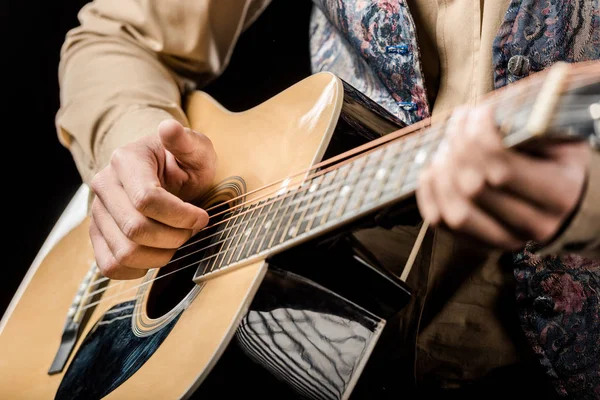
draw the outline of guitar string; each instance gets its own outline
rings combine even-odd
[[[231,217],[229,219],[234,218],[239,218],[240,216],[249,212],[254,212],[258,209],[262,208],[266,206],[282,199],[281,196],[279,196],[264,204],[259,207],[255,207],[244,212]],[[208,248],[221,243],[229,239],[234,240],[235,236],[233,238],[229,237],[221,241],[215,243],[200,250],[196,250],[191,253],[183,255],[176,259],[171,260],[169,263],[165,264],[165,266],[169,264]],[[189,243],[184,245],[179,249],[192,245],[208,240],[211,237],[218,234],[222,234],[225,230],[221,230],[211,235],[206,236],[195,242]],[[423,131],[421,136],[432,135],[438,132],[440,128],[436,129],[426,129],[424,133]],[[297,190],[293,191],[289,191],[284,197],[294,196],[296,194],[307,189],[302,189],[301,185]],[[103,277],[90,284],[99,283],[102,281],[108,280],[109,278]],[[406,136],[402,136],[397,139],[403,139],[407,141],[411,138]],[[354,158],[365,156],[365,154],[361,154]],[[337,186],[334,186],[333,189],[344,184],[342,183]],[[231,229],[237,225],[234,225],[230,228],[224,229],[227,230]],[[219,222],[221,223],[225,223],[228,219],[225,220]],[[211,228],[219,224],[219,223],[212,225]],[[256,199],[254,199],[252,204],[257,204],[255,203]],[[304,201],[304,199],[299,199],[300,202]],[[588,104],[588,102],[583,102],[583,104]],[[381,147],[378,147],[374,149],[381,149]],[[255,221],[252,219],[247,222]],[[573,105],[569,105],[573,107],[578,107]],[[110,287],[105,288],[107,291]],[[230,212],[228,209],[226,212]],[[259,213],[259,219],[261,216]]]
[[[226,254],[229,252],[235,252],[238,247],[244,247],[247,243],[243,243],[238,245],[216,253],[210,256],[194,262],[164,274],[160,276],[142,283],[118,292],[110,296],[104,298],[100,300],[81,307],[81,311],[82,311],[109,300],[120,297],[125,293],[135,290],[146,285],[175,273],[180,272],[193,266],[197,266],[202,262],[215,258],[222,254]],[[418,178],[404,182],[403,186],[411,187],[416,185]],[[102,290],[99,291],[102,292],[122,284],[126,281],[121,281]],[[319,210],[315,213],[310,215],[310,218],[316,218],[323,212]],[[246,256],[243,258],[249,259],[247,258],[257,255],[252,253],[250,256]],[[227,265],[223,266],[218,267],[226,269]],[[285,219],[284,215],[279,219]],[[279,232],[275,232],[275,236],[279,234]],[[345,211],[343,215],[348,214]],[[260,216],[256,218],[260,220]],[[221,242],[213,244],[216,245]],[[318,205],[322,207],[322,204]],[[286,232],[282,232],[283,235]]]
[[[223,233],[223,230],[207,236],[206,236],[195,242],[191,242],[183,245],[178,249],[180,250],[189,246],[194,245],[201,241],[205,241],[218,234]],[[232,218],[238,218],[246,213],[255,211],[257,208],[253,208],[241,213],[231,217],[231,218],[220,221],[222,223],[226,222]],[[269,205],[277,201],[281,200],[281,196],[272,199],[268,202],[262,205],[264,207]],[[426,132],[421,133],[425,136],[436,129],[434,128],[431,129],[427,129]],[[286,197],[295,195],[295,191],[289,191],[284,198]],[[579,104],[569,104],[566,106],[574,108],[579,107],[580,108]],[[397,139],[409,140],[411,137],[403,136]],[[253,205],[256,201],[260,199],[253,199]],[[209,227],[215,227],[218,224],[214,224]],[[297,191],[301,191],[302,187],[300,186]],[[585,101],[580,104],[589,104]],[[99,279],[106,280],[110,278],[101,278]],[[225,211],[231,213],[230,209]],[[269,193],[264,196],[268,196],[271,194]],[[584,113],[587,111],[582,111],[580,112]],[[572,117],[572,113],[568,114]],[[581,96],[584,97],[591,97],[589,96]],[[225,230],[231,229],[230,227]],[[236,226],[234,225],[232,228]]]
[[[299,189],[295,191],[290,191],[288,195],[294,195],[298,192],[300,192],[300,189]],[[196,253],[201,250],[198,250],[191,253],[183,256],[178,259],[180,259],[192,254]],[[424,135],[425,135],[433,131],[427,128],[423,134]],[[399,138],[404,139],[406,139],[406,134],[404,135],[399,137]],[[204,238],[196,242],[197,243],[203,240],[207,240],[207,237]],[[107,278],[99,278],[103,281],[109,279]],[[107,290],[113,286],[111,284],[109,287],[105,288]],[[255,204],[256,199],[254,199],[251,203]],[[415,131],[418,131],[422,128],[417,128],[419,129],[415,129]],[[379,146],[374,148],[375,149],[381,148]],[[262,207],[266,206],[268,204],[263,204]],[[363,156],[366,154],[361,154],[358,156]],[[99,283],[99,280],[94,283],[96,284]],[[224,212],[230,212],[230,210],[228,210]],[[224,221],[220,221],[220,223],[226,222]],[[192,265],[196,265],[195,261]],[[216,254],[212,256],[215,256],[219,254],[219,253]],[[195,243],[191,243],[187,245],[190,245]],[[236,215],[237,218],[240,215]],[[217,233],[222,233],[222,231],[221,231]],[[218,243],[213,244],[216,245],[220,243]],[[252,221],[253,220],[249,220],[248,222]],[[214,224],[213,226],[217,225],[218,224]],[[176,261],[177,260],[173,260],[172,262]],[[250,210],[246,211],[249,212]],[[256,209],[253,210],[256,211]],[[260,214],[259,217],[260,219]],[[284,217],[283,215],[282,218]]]
[[[169,263],[165,264],[165,266],[179,260],[190,256],[201,251],[206,250],[211,247],[218,245],[228,240],[233,240],[237,237],[235,236],[231,237],[226,237],[224,240],[218,241],[210,245],[203,248],[181,256],[176,259],[171,260]],[[207,240],[212,236],[219,234],[223,234],[224,231],[232,229],[238,225],[234,225],[230,228],[227,228],[205,237],[193,243],[182,246],[182,248],[193,244],[197,244],[203,241]],[[93,296],[101,292],[109,289],[115,285],[110,285],[102,289],[90,293],[89,297]],[[95,281],[90,283],[90,285],[97,284],[104,281],[108,280],[110,278],[102,277]],[[248,220],[246,223],[246,227],[250,222],[257,222],[263,216],[259,214],[257,218]],[[291,191],[284,197],[293,196],[301,191],[300,187],[297,191]],[[438,131],[431,129],[429,129],[421,135],[424,136],[428,134],[437,133]],[[271,204],[275,201],[281,200],[280,198],[276,198],[269,203],[262,204],[262,207],[258,207],[259,209],[264,207],[269,204]],[[340,186],[343,186],[343,182],[334,187],[326,188],[325,192],[331,189],[335,189]],[[242,215],[248,212],[252,211],[256,211],[256,209],[235,215],[235,218],[238,218]],[[301,199],[293,203],[301,203],[306,199]],[[302,211],[312,207],[308,206],[300,209]],[[237,236],[240,237],[245,234],[245,232]],[[285,218],[285,215],[282,215],[281,219]],[[218,253],[213,256],[217,256],[221,253]],[[311,216],[313,219],[317,216]],[[382,155],[386,152],[383,150]],[[588,104],[585,101],[584,104]],[[405,139],[407,137],[401,137]],[[195,266],[196,262],[193,263]]]
[[[367,149],[374,148],[416,132],[423,131],[432,126],[431,122],[432,118],[430,117],[409,126],[402,128],[356,148],[348,151],[293,174],[256,189],[243,194],[219,204],[206,209],[207,212],[224,204],[231,203],[255,193],[284,182],[290,178],[302,175],[310,171],[336,162],[347,157],[357,154]],[[508,87],[500,88],[486,95],[482,96],[481,102],[499,106],[502,99],[502,93],[507,93],[519,90],[523,91],[515,96],[509,97],[511,102],[522,96],[535,96],[535,94],[525,90],[529,87],[539,85],[543,80],[542,78],[550,71],[542,71],[537,74],[524,78],[518,83],[519,87],[512,86],[510,92]],[[586,81],[590,76],[579,77],[577,73],[571,72],[568,83],[570,85],[569,90],[574,90],[580,87],[573,85]],[[453,109],[440,112],[438,119],[446,120],[452,115]],[[591,68],[596,66],[592,65],[590,66],[578,66],[577,69]],[[235,206],[243,206],[243,203]]]
[[[246,235],[246,230],[244,229],[243,233],[226,238],[208,245],[200,249],[198,249],[172,260],[160,268],[163,268],[168,265],[218,245],[226,241],[242,237]],[[336,190],[349,184],[346,182],[341,182],[336,185],[330,185],[320,189],[320,193],[314,192],[313,196],[322,194],[326,194],[329,192],[334,195]],[[245,243],[215,254],[214,254],[209,257],[194,262],[184,268],[195,265],[224,253],[234,250],[241,246],[243,247]],[[107,287],[91,292],[86,296],[84,298],[92,297],[113,287],[113,285],[106,286]],[[284,213],[273,221],[281,221],[290,219],[293,219],[294,214],[290,215]],[[246,224],[245,226],[252,222],[256,222],[262,218],[262,214],[257,216],[247,221],[240,222],[240,225]],[[305,218],[309,219],[314,219],[322,213],[322,210],[315,210],[316,212]],[[326,200],[328,200],[328,195],[321,197],[320,202],[317,206],[320,208],[324,205]],[[220,231],[210,235],[212,237],[225,231],[232,229],[237,226],[227,227]],[[314,205],[308,204],[297,211],[295,212],[307,210],[314,207]],[[421,147],[415,146],[409,149],[410,153],[414,153]],[[302,198],[290,204],[300,204],[307,199]],[[292,195],[308,191],[311,188],[306,188],[302,191],[294,191]],[[377,165],[371,167],[372,170],[377,170]],[[276,236],[279,232],[273,232],[273,236]],[[204,240],[198,240],[196,244],[201,242]],[[403,181],[398,184],[404,185]],[[428,143],[435,143],[433,140]],[[279,210],[275,211],[276,216]],[[238,217],[243,214],[240,214],[235,217]],[[409,159],[411,157],[405,157]],[[117,286],[119,283],[115,283]]]
[[[309,186],[305,185],[300,185],[298,187],[276,197],[271,198],[265,203],[259,206],[256,206],[257,199],[253,201],[254,207],[234,215],[228,210],[226,211],[233,215],[216,223],[209,226],[211,227],[215,227],[235,218],[240,218],[244,215],[257,210],[260,210],[265,207],[276,202],[281,202],[287,198],[292,197],[309,189]],[[392,157],[398,156],[402,150],[403,151],[411,146],[417,139],[408,138],[404,137],[405,141],[396,143],[399,147],[393,155],[386,156],[393,162]],[[198,240],[185,244],[177,249],[179,250],[206,241],[217,235],[221,234],[223,230],[218,231],[203,237]],[[363,156],[368,156],[372,151],[381,150],[383,154],[388,149],[379,147],[367,153],[362,153],[351,159],[346,160],[336,165],[335,168],[340,168]],[[423,133],[423,136],[430,137],[434,137],[437,132],[438,134],[439,129],[433,129]],[[334,182],[335,185],[331,187],[334,189],[345,183],[343,182],[340,183]],[[176,262],[179,259],[175,259],[170,262]],[[228,230],[231,228],[226,228],[224,229]],[[303,199],[298,200],[303,202]],[[389,148],[393,147],[391,144]]]
[[[243,243],[219,252],[207,257],[192,262],[184,266],[142,283],[131,287],[86,305],[80,308],[80,312],[112,299],[117,298],[123,294],[139,288],[163,278],[192,267],[196,266],[205,261],[213,259],[218,256],[224,254],[237,250],[241,245],[242,249],[246,243]],[[83,298],[89,298],[113,288],[119,285],[123,285],[125,281],[119,281],[119,282],[91,293]],[[322,211],[318,211],[308,217],[315,218],[321,215]],[[411,180],[409,185],[402,184],[402,186],[410,187],[416,183],[416,179],[412,181]],[[290,219],[283,215],[279,220]],[[245,257],[247,259],[257,254],[253,254]],[[344,215],[349,212],[354,210],[349,210],[342,215]],[[279,232],[275,232],[274,235],[278,236]],[[283,234],[286,232],[282,232],[281,238],[283,239]],[[207,247],[212,247],[214,244]]]
[[[313,166],[259,188],[253,190],[228,200],[206,209],[207,212],[216,208],[221,207],[225,204],[231,203],[244,198],[273,186],[287,182],[291,182],[291,178],[300,176],[318,168],[328,165],[333,165],[328,169],[319,171],[314,174],[304,178],[304,181],[311,179],[328,172],[339,165],[334,162],[344,158],[354,156],[352,159],[347,159],[347,162],[367,154],[361,152],[367,150],[375,150],[396,140],[406,138],[413,134],[417,135],[426,133],[434,128],[430,124],[430,118],[422,121],[386,135],[350,151],[324,161]],[[279,189],[271,192],[267,192],[260,196],[251,200],[237,204],[227,209],[212,215],[213,218],[250,204],[254,204],[258,200],[266,198],[275,194],[282,189]],[[510,99],[513,103],[519,96],[535,96],[530,92],[525,92],[526,86],[519,88],[524,92]],[[447,111],[444,113],[440,113],[440,118],[444,119],[450,116],[452,111]],[[497,89],[498,94],[491,99],[496,101],[500,98],[499,93],[506,88]],[[206,226],[204,229],[211,229],[215,224]],[[530,86],[539,82],[530,81]],[[228,222],[223,220],[216,224]],[[577,83],[576,80],[570,84]]]

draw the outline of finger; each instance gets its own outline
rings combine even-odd
[[[468,208],[467,212],[463,213],[460,219],[457,218],[452,220],[453,226],[448,226],[452,231],[469,237],[497,248],[508,250],[516,250],[524,246],[525,241],[513,234],[500,223],[477,207],[473,206]],[[447,225],[446,220],[442,222]]]
[[[111,279],[122,280],[128,280],[141,278],[145,275],[147,271],[142,269],[135,269],[121,266],[112,255],[111,251],[108,247],[93,218],[92,218],[90,223],[89,232],[90,237],[95,256],[96,263],[102,274],[104,276]]]
[[[463,186],[472,185],[467,190],[472,197],[483,187],[479,174],[483,173],[484,182],[491,187],[508,191],[528,202],[532,203],[550,213],[566,214],[576,203],[584,177],[584,172],[575,168],[568,168],[553,160],[546,160],[510,149],[504,147],[501,135],[494,123],[493,110],[489,107],[480,107],[470,112],[467,124],[466,134],[459,140],[453,141],[453,157],[457,170],[463,171]],[[471,176],[470,180],[464,177]]]
[[[188,169],[197,170],[203,169],[207,165],[214,161],[214,153],[211,141],[204,135],[185,127],[177,121],[173,119],[163,120],[159,125],[158,130],[160,139],[165,149],[173,155],[179,164]]]
[[[419,182],[416,194],[417,205],[423,219],[429,221],[432,225],[436,225],[439,221],[440,217],[440,213],[434,198],[431,187],[432,183],[432,176],[430,168],[425,168],[421,173],[419,177]]]
[[[117,225],[126,238],[135,243],[146,246],[169,249],[175,249],[181,246],[192,236],[192,229],[180,229],[169,226],[147,217],[138,211],[131,203],[125,191],[116,178],[116,174],[104,173],[96,176],[92,182],[93,189],[99,200],[114,220]]]
[[[139,245],[129,240],[121,231],[101,202],[95,201],[92,205],[92,215],[99,231],[119,266],[144,269],[157,268],[164,266],[169,262],[176,250],[160,249]]]
[[[553,237],[558,230],[562,223],[561,218],[554,214],[549,214],[513,195],[502,191],[490,188],[485,188],[477,198],[477,205],[485,212],[489,214],[506,227],[511,232],[513,236],[518,237],[523,240],[532,240],[543,243]]]
[[[145,216],[172,227],[187,229],[201,229],[208,224],[208,214],[202,209],[182,200],[162,187],[159,181],[156,169],[146,161],[133,157],[125,151],[116,151],[111,160],[111,166],[115,171],[130,201],[135,209]]]
[[[570,168],[552,161],[548,161],[511,151],[507,151],[504,155],[502,161],[491,162],[485,167],[486,180],[491,187],[508,191],[550,213],[563,214],[567,212],[576,204],[585,176],[584,169]]]

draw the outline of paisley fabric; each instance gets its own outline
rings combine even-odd
[[[535,245],[531,243],[525,250],[515,256],[515,276],[517,280],[517,298],[521,323],[527,338],[559,393],[577,399],[600,399],[600,262],[573,256],[539,258],[534,255]],[[499,88],[533,73],[544,69],[559,61],[576,62],[600,59],[600,2],[595,0],[512,0],[494,44],[495,86]],[[510,58],[524,56],[529,64],[527,73],[515,74],[509,67]]]
[[[311,25],[311,55],[313,73],[326,70],[332,72],[381,105],[392,114],[408,125],[430,116],[430,110],[427,98],[413,19],[403,1],[365,0],[315,0]]]
[[[587,260],[575,255],[540,258],[535,255],[536,246],[530,243],[524,251],[515,256],[515,275],[517,283],[517,303],[520,319],[527,338],[559,393],[572,398],[589,400],[600,398],[600,262]]]
[[[495,85],[498,88],[534,72],[540,71],[559,61],[575,62],[600,59],[600,2],[596,0],[513,0],[510,5],[493,46]],[[509,60],[515,56],[526,56],[530,64],[529,73],[518,76],[510,73],[508,66]]]
[[[429,116],[429,112],[413,19],[403,1],[365,0],[314,0],[316,5],[311,26],[311,49],[314,71],[328,70],[336,74],[406,123],[411,124]],[[526,249],[514,256],[514,275],[516,279],[518,312],[524,333],[559,394],[581,400],[600,399],[600,261],[590,261],[574,255],[539,258],[535,254],[536,244],[529,244]],[[493,46],[494,84],[499,88],[533,73],[549,67],[558,61],[576,62],[600,59],[600,0],[512,0]],[[516,70],[508,65],[515,56],[527,62]]]

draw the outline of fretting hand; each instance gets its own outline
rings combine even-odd
[[[492,110],[487,107],[461,108],[455,111],[449,122],[447,130],[448,140],[444,150],[438,152],[430,164],[421,174],[417,194],[417,201],[422,216],[434,226],[440,226],[498,248],[506,250],[517,250],[530,240],[543,243],[553,238],[576,208],[583,191],[589,162],[589,149],[587,143],[574,143],[550,144],[536,150],[536,156],[504,147],[499,132],[494,123]]]
[[[178,247],[185,243],[193,234],[207,225],[208,215],[204,210],[194,205],[193,201],[206,190],[213,180],[216,166],[216,155],[211,142],[207,137],[184,127],[175,120],[166,120],[159,125],[157,134],[145,137],[119,148],[113,153],[110,163],[93,178],[91,188],[96,195],[92,205],[92,214],[89,232],[98,267],[105,276],[115,279],[132,279],[142,277],[149,268],[160,267],[168,263]]]

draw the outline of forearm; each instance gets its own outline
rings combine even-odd
[[[185,119],[180,107],[181,93],[173,75],[151,54],[132,44],[88,33],[78,35],[78,43],[66,43],[60,67],[61,105],[56,120],[60,141],[71,150],[77,167],[85,182],[89,182],[94,174],[107,162],[113,150],[120,145],[144,135],[150,134],[156,128],[158,121],[172,116],[184,123]]]
[[[80,25],[68,33],[61,52],[59,76],[61,106],[55,119],[60,141],[70,150],[84,181],[89,183],[94,174],[106,165],[114,149],[139,137],[155,133],[159,122],[167,118],[174,118],[186,125],[186,118],[181,108],[181,97],[186,84],[204,84],[220,74],[224,68],[239,34],[244,27],[268,3],[264,1],[182,0],[167,2],[156,0],[141,0],[119,3],[97,0],[83,7],[79,15]]]

